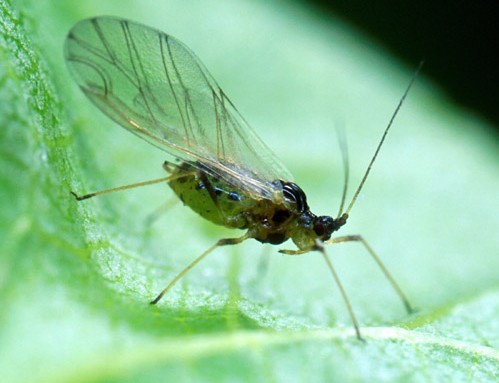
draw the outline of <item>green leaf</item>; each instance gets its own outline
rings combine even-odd
[[[328,22],[302,6],[259,2],[121,2],[117,5],[92,0],[76,7],[73,1],[0,1],[0,375],[5,382],[124,382],[183,381],[187,382],[272,381],[280,382],[371,381],[496,381],[499,373],[499,286],[497,170],[498,146],[483,119],[450,103],[438,89],[421,75],[406,101],[345,228],[339,234],[362,233],[379,254],[419,311],[408,316],[374,263],[357,244],[341,244],[328,249],[351,300],[366,342],[356,340],[346,309],[322,260],[314,253],[296,257],[278,255],[276,248],[249,242],[236,247],[220,249],[189,273],[156,308],[147,303],[178,271],[218,239],[242,233],[214,227],[178,203],[150,224],[147,218],[173,196],[166,186],[153,186],[76,203],[68,191],[87,192],[162,176],[164,154],[104,118],[83,96],[68,76],[61,53],[66,31],[81,18],[110,13],[152,25],[176,36],[196,52],[256,131],[292,171],[317,214],[336,214],[342,181],[340,156],[335,141],[335,125],[344,126],[348,137],[351,168],[350,190],[356,187],[413,70],[404,68],[372,41],[335,19]]]

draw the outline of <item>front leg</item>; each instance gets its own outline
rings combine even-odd
[[[279,250],[279,254],[280,253],[288,255],[300,255],[306,253],[307,253],[313,250],[318,250],[314,247],[310,247],[312,248],[302,249],[292,250],[288,250],[282,249],[284,250]]]
[[[409,301],[407,297],[395,279],[381,260],[377,254],[368,243],[361,235],[347,235],[344,236],[333,238],[325,242],[326,245],[338,243],[353,242],[360,242],[364,247],[378,266],[389,282],[397,294],[400,298],[406,310],[410,314],[415,311]]]

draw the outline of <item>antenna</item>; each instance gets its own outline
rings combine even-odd
[[[343,211],[345,205],[348,188],[349,174],[349,161],[348,148],[346,136],[345,131],[343,126],[336,128],[337,139],[342,158],[343,174],[344,174],[343,187],[340,205],[337,217],[342,217]]]
[[[370,162],[362,179],[353,197],[344,214],[348,218],[349,213],[357,199],[358,196],[363,187],[366,180],[371,170],[373,164],[376,159],[381,148],[383,144],[388,132],[392,125],[401,107],[404,102],[407,95],[419,73],[425,61],[421,61],[418,67],[414,73],[399,102],[395,110],[390,119],[389,123],[385,129],[381,139]]]

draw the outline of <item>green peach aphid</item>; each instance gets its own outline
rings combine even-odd
[[[65,57],[71,73],[85,95],[103,112],[123,127],[174,157],[163,165],[169,175],[163,178],[82,195],[73,194],[78,201],[106,193],[166,181],[183,203],[207,220],[231,228],[245,230],[245,234],[239,237],[221,239],[183,269],[151,303],[155,304],[192,268],[217,247],[237,244],[249,238],[276,245],[291,239],[298,249],[279,251],[288,254],[301,254],[316,250],[321,253],[339,288],[348,310],[358,338],[362,338],[357,321],[342,285],[324,248],[325,244],[352,241],[361,242],[386,276],[408,311],[412,311],[410,304],[398,285],[366,241],[359,235],[331,238],[332,233],[340,229],[345,223],[390,127],[414,79],[412,79],[386,128],[374,155],[348,207],[343,211],[346,191],[346,181],[339,213],[336,217],[314,215],[308,206],[305,193],[292,179],[285,167],[258,137],[196,56],[181,42],[162,32],[134,22],[111,17],[98,17],[78,22],[68,34],[65,47]]]

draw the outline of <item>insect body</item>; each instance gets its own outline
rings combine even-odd
[[[346,184],[338,217],[317,216],[310,211],[305,194],[282,164],[256,135],[202,64],[188,48],[173,37],[149,27],[129,21],[110,17],[99,17],[79,22],[71,29],[66,40],[65,56],[70,71],[84,93],[100,109],[123,127],[178,159],[177,163],[165,162],[164,169],[170,174],[164,178],[83,195],[72,194],[79,200],[119,190],[166,181],[184,204],[213,223],[231,228],[247,230],[242,237],[221,239],[182,270],[151,303],[157,303],[167,291],[193,267],[217,247],[236,244],[252,237],[263,243],[280,244],[291,238],[298,250],[280,250],[287,254],[302,254],[313,250],[321,252],[340,290],[359,338],[360,331],[348,298],[324,249],[324,244],[352,241],[361,242],[383,271],[409,311],[411,307],[396,282],[364,239],[359,236],[345,236],[331,239],[331,234],[344,225],[396,114],[410,86],[406,90],[347,209],[343,212]]]
[[[339,229],[341,220],[335,220],[329,216],[317,217],[310,210],[304,193],[295,183],[276,180],[282,192],[278,199],[258,198],[248,192],[236,190],[230,185],[204,172],[201,166],[194,167],[186,162],[172,170],[172,175],[182,175],[169,182],[170,186],[183,202],[203,217],[216,224],[239,229],[248,229],[248,238],[253,238],[263,243],[280,244],[291,238],[300,250],[309,250],[314,247],[316,238],[322,241],[328,240],[332,232]]]

